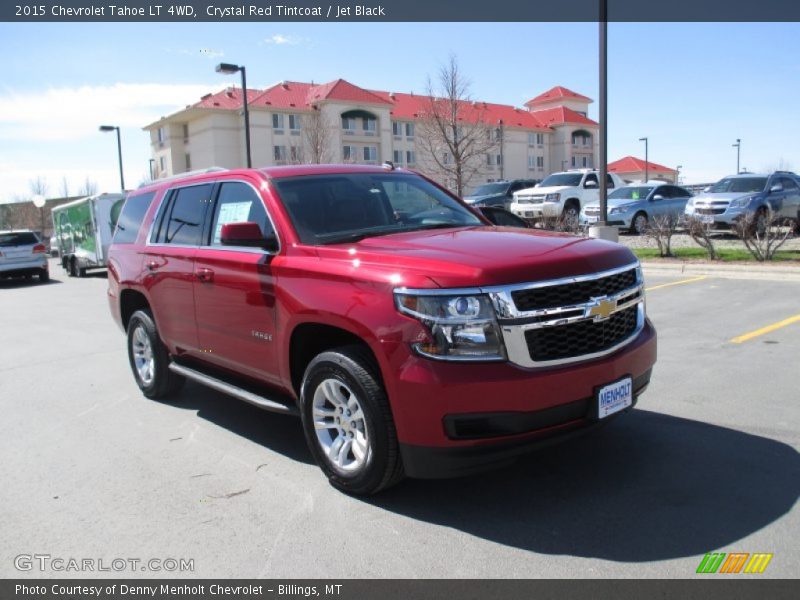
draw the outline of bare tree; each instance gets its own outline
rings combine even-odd
[[[711,235],[711,225],[704,223],[698,218],[694,216],[689,216],[685,221],[685,227],[687,232],[698,245],[705,250],[708,255],[709,259],[714,260],[718,259],[719,257],[716,251],[714,240]]]
[[[754,258],[760,262],[772,260],[777,250],[787,242],[793,235],[796,225],[795,221],[776,216],[774,212],[769,212],[763,209],[754,214],[748,214],[735,225],[734,230]]]
[[[674,256],[671,250],[671,241],[681,223],[681,218],[675,214],[665,214],[655,216],[649,221],[645,233],[648,238],[654,240],[658,248],[660,257],[672,257]]]
[[[777,161],[767,164],[763,170],[763,171],[767,173],[771,173],[775,171],[792,171],[793,169],[791,163],[782,157],[780,157]]]
[[[68,180],[66,176],[62,176],[60,184],[59,192],[61,196],[65,198],[69,197],[69,184]]]
[[[78,194],[82,196],[91,196],[97,194],[97,183],[88,176],[87,176],[85,180],[81,185],[78,190]]]
[[[320,164],[330,162],[331,158],[332,129],[332,125],[323,113],[316,106],[312,112],[303,116],[302,123],[302,134],[305,148],[308,148],[308,154],[309,162],[313,164]]]
[[[428,96],[420,113],[416,131],[417,143],[424,161],[436,170],[431,174],[461,197],[472,178],[485,171],[486,159],[499,145],[494,126],[487,122],[486,109],[483,104],[473,102],[470,96],[470,82],[460,71],[456,58],[451,55],[448,63],[440,68],[435,86],[429,77],[427,88]]]
[[[37,176],[29,181],[29,189],[32,195],[36,196],[39,195],[43,197],[47,196],[49,186],[45,177],[41,176]]]

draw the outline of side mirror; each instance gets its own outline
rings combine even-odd
[[[598,188],[598,183],[595,181],[591,180],[584,182],[584,188],[590,189]]]
[[[784,189],[782,184],[781,183],[777,183],[770,187],[770,193],[780,192]]]
[[[235,222],[222,225],[220,240],[222,245],[229,246],[258,247],[273,252],[278,250],[278,242],[274,232],[265,236],[262,232],[258,224],[254,222]]]
[[[661,194],[657,194],[652,197],[652,200],[657,201],[663,200],[664,198]]]

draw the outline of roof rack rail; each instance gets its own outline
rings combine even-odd
[[[172,175],[168,177],[156,179],[140,184],[139,188],[159,183],[169,182],[191,176],[217,172],[227,171],[227,168],[214,166],[206,168],[194,170]]]

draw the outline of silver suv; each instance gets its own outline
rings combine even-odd
[[[24,276],[29,279],[34,275],[38,276],[40,282],[45,282],[49,280],[49,269],[46,245],[41,241],[36,233],[28,230],[18,230],[16,231],[0,231],[0,278]]]

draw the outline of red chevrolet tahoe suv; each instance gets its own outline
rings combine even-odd
[[[583,431],[630,408],[648,384],[656,357],[656,333],[646,316],[642,272],[630,250],[613,243],[527,229],[493,226],[431,179],[387,166],[311,165],[239,170],[213,170],[160,181],[129,194],[110,249],[108,298],[113,316],[127,333],[129,361],[136,381],[146,397],[160,399],[176,395],[187,378],[270,410],[299,414],[311,452],[333,486],[350,493],[369,495],[403,478],[459,475],[503,464],[534,446]]]

